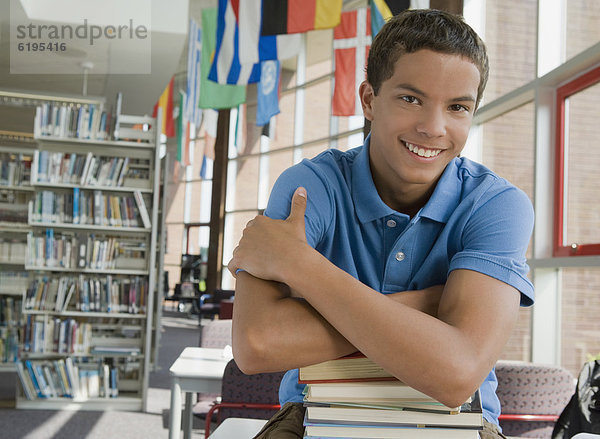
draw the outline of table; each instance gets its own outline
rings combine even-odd
[[[192,395],[197,392],[208,393],[220,393],[224,368],[232,357],[224,354],[224,349],[190,347],[186,347],[177,359],[169,369],[172,381],[171,388],[169,439],[179,439],[181,423],[181,400],[182,392],[185,392],[184,439],[190,439],[192,427]]]
[[[209,437],[209,439],[251,439],[258,433],[267,421],[268,420],[255,419],[233,418],[226,418]]]

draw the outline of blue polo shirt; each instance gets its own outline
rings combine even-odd
[[[368,137],[363,146],[345,152],[331,149],[286,170],[275,183],[265,214],[271,218],[284,219],[289,215],[292,194],[299,185],[307,189],[308,201],[305,217],[307,242],[339,267],[372,288],[384,294],[421,289],[445,283],[451,271],[457,269],[474,270],[503,281],[521,292],[521,306],[530,306],[534,299],[533,286],[526,276],[528,271],[525,255],[533,227],[533,208],[526,194],[482,165],[464,158],[456,158],[448,164],[428,202],[413,218],[393,210],[380,199],[370,172]],[[496,393],[497,381],[493,369],[480,387],[484,417],[495,424],[501,408]],[[298,384],[298,369],[286,372],[280,387],[280,402],[302,402],[302,386]]]

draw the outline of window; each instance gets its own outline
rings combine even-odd
[[[557,92],[557,133],[556,182],[555,255],[560,256],[600,254],[600,196],[597,189],[597,172],[600,167],[600,152],[596,146],[597,124],[600,117],[600,107],[596,104],[600,98],[600,68],[596,68],[559,88]]]
[[[600,23],[600,3],[593,0],[570,0],[565,2],[567,19],[566,32],[566,59],[572,58],[600,41],[600,26],[597,25]]]
[[[600,260],[596,256],[575,258],[570,255],[600,255],[598,224],[600,219],[599,197],[594,190],[594,175],[600,167],[600,154],[596,153],[594,129],[600,114],[596,104],[600,95],[600,30],[597,26],[600,8],[597,2],[556,0],[511,2],[465,0],[465,18],[481,35],[488,46],[492,73],[482,107],[478,110],[465,154],[479,160],[526,192],[533,201],[536,214],[533,238],[527,253],[530,275],[536,291],[536,303],[531,309],[521,309],[517,326],[501,357],[562,365],[577,375],[587,357],[598,353],[600,335],[592,315],[600,307],[595,298],[600,282]]]
[[[267,127],[257,127],[255,123],[257,107],[255,83],[247,86],[247,103],[231,112],[228,173],[222,267],[222,288],[233,289],[236,281],[225,268],[247,222],[266,208],[269,195],[277,178],[286,169],[305,158],[311,158],[329,148],[338,148],[343,150],[361,145],[364,139],[362,131],[364,120],[363,116],[331,117],[331,99],[333,75],[330,51],[324,51],[324,47],[331,48],[332,30],[311,32],[306,36],[307,51],[304,65],[301,57],[293,62],[285,61],[282,64],[280,102],[280,114],[272,118]]]
[[[577,375],[584,362],[589,361],[589,357],[600,354],[600,330],[598,324],[598,311],[600,307],[600,267],[592,268],[568,268],[562,270],[562,292],[569,292],[562,295],[561,304],[561,324],[562,328],[561,345],[561,364]]]
[[[169,290],[173,291],[176,284],[180,282],[181,266],[181,254],[202,255],[202,260],[206,262],[210,231],[209,227],[212,190],[212,158],[204,157],[207,150],[207,143],[212,146],[212,141],[206,132],[206,128],[202,126],[196,137],[194,128],[192,125],[189,147],[189,153],[190,165],[186,166],[175,160],[175,150],[170,153],[170,167],[167,177],[171,179],[168,184],[167,203],[165,215],[165,223],[167,239],[164,260],[164,269],[168,274]],[[205,118],[205,124],[209,123],[209,119]],[[204,268],[201,275],[205,278]],[[168,145],[169,149],[174,149],[172,145]]]
[[[490,74],[484,97],[486,101],[496,98],[529,82],[535,78],[535,59],[536,33],[535,24],[537,16],[537,2],[533,0],[486,0],[485,5],[485,32],[484,39],[488,52],[490,63]]]
[[[523,190],[533,201],[534,165],[535,144],[534,139],[534,131],[535,105],[530,102],[483,123],[481,127],[482,148],[480,161],[500,176],[506,179]],[[502,359],[525,361],[529,359],[531,338],[531,308],[520,308],[517,324],[502,354]],[[532,256],[532,247],[531,242],[527,252],[528,259]]]

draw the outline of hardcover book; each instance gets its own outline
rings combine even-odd
[[[355,353],[336,359],[323,362],[299,368],[299,382],[304,384],[313,383],[338,382],[361,381],[393,381],[397,380],[394,376],[375,363],[360,352]]]

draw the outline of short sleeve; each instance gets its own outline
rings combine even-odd
[[[513,186],[508,186],[498,190],[496,195],[488,195],[487,200],[475,206],[473,211],[464,228],[462,239],[462,249],[454,255],[450,263],[449,271],[457,269],[467,269],[483,273],[511,285],[521,293],[521,306],[532,306],[534,299],[533,285],[526,276],[529,270],[525,256],[532,232],[534,220],[534,214],[532,204],[525,193]]]
[[[264,212],[265,216],[276,219],[284,219],[288,217],[290,212],[292,196],[296,189],[301,186],[307,190],[307,208],[305,214],[305,222],[307,242],[313,247],[317,246],[332,223],[333,205],[332,199],[324,173],[317,173],[313,165],[305,160],[283,172],[276,181],[270,195],[267,207]]]

